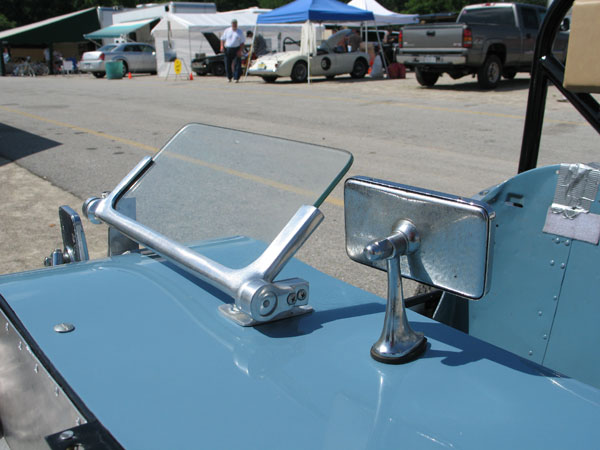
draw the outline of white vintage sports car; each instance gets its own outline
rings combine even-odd
[[[310,70],[311,76],[325,76],[332,79],[335,75],[348,73],[354,78],[361,78],[365,76],[368,70],[368,54],[361,51],[347,52],[345,46],[340,45],[352,31],[347,28],[334,34],[318,46],[316,56],[310,56]],[[308,72],[308,58],[299,51],[290,51],[262,56],[253,63],[248,72],[249,75],[261,76],[267,82],[273,82],[279,77],[291,77],[293,82],[306,82]]]

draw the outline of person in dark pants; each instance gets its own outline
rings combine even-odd
[[[230,83],[233,77],[237,83],[239,81],[241,70],[241,48],[245,41],[244,33],[238,28],[238,24],[236,19],[233,19],[230,27],[226,29],[221,37],[221,51],[225,53],[225,63],[226,75]]]

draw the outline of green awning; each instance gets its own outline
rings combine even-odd
[[[0,32],[0,42],[8,42],[11,46],[24,45],[48,45],[52,43],[65,42],[80,42],[84,40],[83,35],[96,29],[100,26],[97,7],[91,8],[55,17],[38,22],[7,30]]]
[[[123,35],[126,35],[139,29],[158,19],[159,18],[152,18],[141,20],[121,23],[112,25],[84,35],[85,38],[90,39],[100,39],[117,38]]]

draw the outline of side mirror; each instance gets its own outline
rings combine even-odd
[[[376,360],[391,363],[402,363],[413,359],[425,349],[425,339],[422,334],[413,332],[405,317],[401,283],[401,276],[471,299],[480,299],[488,290],[487,278],[490,268],[490,245],[492,234],[491,222],[494,216],[486,204],[478,201],[375,179],[356,177],[346,181],[344,194],[345,201],[346,250],[351,260],[388,272],[388,303],[384,328],[380,340],[372,347],[371,354]]]

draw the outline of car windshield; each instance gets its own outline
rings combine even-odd
[[[116,48],[118,46],[114,44],[108,44],[99,48],[98,51],[105,52],[109,52]]]
[[[193,124],[185,127],[153,158],[154,164],[133,187],[118,201],[117,209],[140,223],[177,241],[186,244],[244,235],[269,244],[302,205],[319,206],[348,169],[353,157],[347,152],[314,145],[205,125]]]

